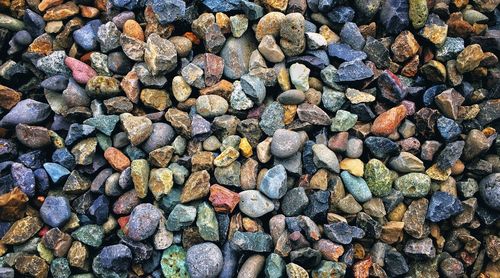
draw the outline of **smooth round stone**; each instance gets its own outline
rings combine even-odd
[[[482,198],[485,203],[490,207],[500,212],[500,173],[495,173],[487,176],[480,181],[479,186],[479,190]]]
[[[363,178],[354,176],[347,171],[342,171],[340,175],[345,186],[349,193],[351,193],[355,199],[359,202],[365,202],[373,198],[370,190],[366,182]]]
[[[147,140],[142,144],[142,149],[148,153],[154,150],[162,147],[168,145],[166,144],[171,144],[175,136],[175,132],[173,128],[169,124],[165,123],[153,123],[153,130],[151,134]]]
[[[355,138],[350,138],[347,143],[346,155],[350,158],[358,158],[362,155],[363,151],[363,142],[361,139]]]
[[[141,241],[153,235],[157,228],[161,217],[161,214],[157,208],[151,204],[145,203],[146,204],[141,204],[135,207],[130,216],[128,224],[128,236],[133,240],[137,241]]]
[[[187,250],[186,259],[187,266],[189,274],[193,278],[213,278],[217,277],[222,270],[223,264],[223,258],[222,253],[218,246],[209,242],[198,244],[193,246]]]
[[[426,196],[430,189],[431,185],[431,179],[428,175],[421,173],[410,173],[396,179],[394,184],[396,189],[402,192],[405,197],[418,198]]]
[[[59,227],[66,223],[70,219],[71,215],[71,210],[68,199],[64,197],[48,196],[45,200],[40,210],[40,216],[45,223],[52,227]]]
[[[260,191],[270,198],[275,199],[279,199],[284,196],[287,191],[287,183],[286,185],[287,178],[287,174],[284,166],[280,164],[268,170],[264,176],[261,182],[259,189]]]
[[[297,153],[302,145],[302,141],[300,136],[297,132],[284,129],[279,129],[275,131],[271,144],[271,153],[275,156],[281,158],[286,158],[291,156]]]
[[[288,105],[294,105],[302,103],[305,99],[305,95],[303,91],[294,89],[283,92],[277,98],[277,99],[281,104]]]
[[[217,95],[203,95],[198,97],[196,101],[196,110],[201,116],[206,117],[214,117],[223,115],[228,111],[229,105],[227,101],[223,98]]]
[[[270,200],[260,192],[256,190],[247,190],[239,193],[240,198],[239,207],[242,212],[246,215],[255,218],[260,217],[274,210],[274,203]]]

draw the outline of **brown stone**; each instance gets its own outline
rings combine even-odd
[[[347,149],[347,145],[349,134],[348,132],[339,132],[331,137],[328,142],[328,148],[329,148],[335,152],[345,152]]]
[[[7,193],[0,195],[0,219],[6,221],[14,221],[19,219],[23,217],[26,210],[26,204],[29,199],[27,195],[18,187],[15,187],[13,190]]]
[[[42,228],[43,224],[40,218],[33,216],[28,216],[22,219],[15,221],[9,229],[1,239],[2,243],[10,245],[16,245],[25,242],[33,236]]]
[[[145,106],[155,109],[159,111],[163,111],[164,110],[172,105],[172,103],[168,94],[165,90],[146,88],[141,90],[140,99],[142,101]]]
[[[53,41],[52,37],[48,34],[45,33],[38,37],[34,39],[32,43],[28,46],[27,52],[34,53],[38,54],[42,56],[46,56],[52,53],[53,49]]]
[[[165,114],[165,119],[169,122],[170,122],[177,132],[186,137],[189,138],[191,137],[191,120],[189,117],[188,113],[185,112],[175,108],[169,108]]]
[[[469,72],[473,70],[478,67],[484,55],[480,45],[478,44],[474,44],[467,46],[457,57],[456,62],[457,60],[457,70],[461,73]]]
[[[370,276],[370,272],[369,271],[372,265],[372,261],[371,257],[369,257],[367,258],[359,261],[354,264],[353,267],[354,277],[357,278],[367,278]]]
[[[459,37],[466,38],[470,36],[473,32],[473,27],[468,22],[463,19],[463,16],[461,12],[456,12],[451,14],[447,22],[448,28],[448,36],[453,37]]]
[[[243,190],[249,190],[254,189],[256,188],[257,180],[257,175],[259,167],[258,168],[259,165],[257,161],[251,158],[248,158],[242,165],[240,171],[240,185]]]
[[[136,104],[137,104],[139,100],[140,86],[139,79],[137,73],[133,70],[129,72],[123,78],[120,84],[121,87],[130,101]]]
[[[119,150],[113,147],[108,147],[104,153],[105,158],[112,167],[116,170],[121,172],[130,166],[130,161],[128,157]]]
[[[285,12],[286,9],[288,4],[288,0],[263,0],[265,1],[261,1],[261,2],[268,11],[276,11]]]
[[[388,136],[397,130],[399,124],[403,121],[406,116],[406,108],[404,105],[400,105],[392,108],[381,114],[376,118],[371,127],[371,133],[378,136]]]
[[[320,169],[312,176],[308,186],[308,189],[319,190],[327,190],[328,184],[328,180],[329,174],[328,170],[324,169]]]
[[[124,23],[123,28],[123,34],[127,35],[141,41],[145,41],[144,32],[142,28],[137,21],[133,20],[134,19],[129,19]]]
[[[41,12],[42,12],[50,8],[60,5],[65,1],[62,0],[43,0],[39,3],[38,8]]]
[[[284,14],[280,12],[270,12],[265,15],[261,18],[260,18],[255,30],[255,35],[256,39],[260,42],[265,35],[271,35],[276,38],[280,35],[280,27],[285,18]]]
[[[494,262],[498,262],[500,259],[500,237],[499,237],[495,235],[489,235],[485,237],[486,251],[487,256]]]
[[[317,249],[322,255],[322,256],[325,260],[334,261],[338,261],[339,257],[343,255],[344,251],[344,249],[342,245],[334,243],[331,241],[327,239],[320,239],[320,240],[314,243],[314,249]]]
[[[13,107],[21,100],[22,94],[8,87],[4,86],[0,84],[0,108],[4,109],[9,110]]]
[[[202,171],[194,172],[190,175],[183,188],[180,198],[181,203],[186,203],[191,201],[200,199],[208,195],[210,190],[210,174],[205,170]]]
[[[435,97],[435,102],[439,109],[446,117],[454,119],[458,119],[459,113],[459,109],[461,105],[466,99],[458,92],[452,88],[444,91]]]
[[[228,101],[230,100],[230,96],[232,92],[234,89],[234,87],[232,83],[226,80],[221,80],[214,85],[207,87],[204,88],[199,91],[200,95],[216,95],[220,96],[224,98]]]
[[[52,228],[43,236],[42,242],[44,246],[53,251],[54,256],[59,257],[65,257],[72,244],[72,239],[70,235],[66,233],[60,231],[59,228]]]
[[[446,80],[446,68],[441,62],[434,60],[430,60],[424,65],[420,68],[421,73],[425,76],[426,79],[432,82],[437,83],[444,83]]]
[[[97,8],[89,6],[79,5],[80,9],[80,14],[81,12],[82,17],[87,18],[94,18],[98,16],[99,15],[99,11]]]
[[[43,17],[44,20],[48,21],[63,20],[73,16],[79,13],[79,8],[74,2],[70,1],[65,3],[64,4],[58,5],[47,10]]]
[[[209,200],[214,208],[215,211],[219,213],[231,213],[238,204],[240,199],[239,194],[224,187],[216,184],[215,184],[210,187],[210,193]]]
[[[403,229],[405,226],[405,222],[389,221],[382,226],[382,230],[380,238],[380,240],[388,244],[393,244],[402,240],[403,238]]]
[[[403,62],[412,57],[417,53],[420,47],[413,35],[410,31],[405,30],[398,35],[391,46],[391,48],[395,61],[399,62]]]
[[[171,146],[165,146],[160,148],[159,148],[150,152],[149,155],[149,160],[151,164],[157,167],[166,167],[169,163],[172,157],[174,152],[174,148]]]
[[[429,234],[430,230],[429,225],[425,223],[425,219],[427,211],[428,205],[428,200],[424,198],[413,201],[406,211],[402,220],[404,223],[404,228],[405,232],[415,238],[420,239],[425,237]]]
[[[43,278],[48,277],[49,266],[44,259],[34,255],[22,255],[15,260],[15,267],[17,271],[23,275],[26,275],[37,278]]]
[[[243,229],[248,232],[260,232],[258,231],[264,232],[264,230],[260,222],[261,222],[258,218],[257,220],[247,217],[243,217],[242,220]]]
[[[401,70],[401,74],[404,76],[409,77],[413,77],[417,74],[418,70],[418,67],[420,62],[419,55],[416,55],[408,61]]]
[[[202,151],[201,152],[197,152],[193,155],[191,159],[192,171],[212,170],[213,168],[213,163],[214,159],[213,154],[212,152]]]

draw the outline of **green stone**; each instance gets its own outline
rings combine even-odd
[[[328,110],[332,112],[334,112],[338,111],[347,100],[344,93],[339,91],[337,91],[327,87],[324,87],[324,90],[322,96],[322,103],[324,107]]]
[[[167,221],[166,226],[169,231],[179,231],[183,228],[190,226],[194,221],[196,217],[196,208],[191,206],[186,206],[181,204],[177,204],[169,215]]]
[[[81,227],[74,232],[72,233],[72,237],[77,240],[82,242],[83,243],[92,247],[97,247],[101,246],[104,236],[104,230],[101,226],[93,224],[89,224],[91,225],[86,225]]]
[[[92,269],[95,274],[97,274],[97,277],[116,278],[125,278],[128,276],[126,271],[117,273],[112,270],[104,268],[101,263],[100,256],[101,255],[97,255],[94,259],[92,265]]]
[[[236,231],[233,236],[231,240],[232,247],[237,250],[259,252],[271,252],[273,244],[272,239],[270,235],[263,232],[244,232]]]
[[[365,166],[364,176],[368,186],[370,190],[375,197],[382,197],[387,196],[391,192],[392,182],[392,176],[391,172],[384,164],[384,163],[377,159],[371,159]]]
[[[339,262],[328,261],[322,260],[318,268],[312,271],[312,277],[319,278],[340,277],[344,277],[346,273],[346,269],[347,267],[345,263]]]
[[[125,149],[125,153],[131,160],[142,159],[146,157],[146,153],[136,146],[128,145]]]
[[[70,276],[71,272],[68,261],[66,258],[57,258],[52,261],[52,262],[50,266],[50,270],[54,278],[66,278]]]
[[[2,14],[0,14],[0,28],[4,28],[9,30],[12,31],[16,32],[24,29],[24,25],[23,21],[19,20],[9,16]]]
[[[166,215],[169,215],[176,205],[180,203],[180,197],[182,190],[178,187],[173,187],[171,191],[166,195],[162,197],[159,204],[161,208],[162,208]]]
[[[52,252],[52,250],[48,249],[44,244],[40,242],[37,246],[37,250],[39,254],[39,256],[45,260],[46,262],[51,263],[54,258],[54,256]]]
[[[185,259],[186,259],[186,251],[181,247],[177,245],[172,245],[163,252],[162,257],[160,262],[162,271],[164,277],[189,278],[189,276]]]
[[[428,12],[427,1],[425,0],[409,0],[409,17],[412,24],[415,29],[419,29],[423,27],[424,26],[428,16]]]
[[[415,198],[419,198],[423,197],[427,195],[430,189],[431,185],[431,179],[428,175],[421,173],[410,173],[400,177],[395,180],[395,188],[402,192],[405,197]]]
[[[82,123],[89,125],[94,126],[96,129],[109,136],[111,135],[115,127],[119,120],[119,116],[115,115],[98,115],[98,116],[91,118],[87,119]]]
[[[278,278],[285,277],[285,273],[286,265],[284,260],[278,255],[274,253],[271,253],[267,258],[265,264],[265,277],[268,278]]]
[[[108,136],[105,135],[105,134],[98,132],[96,135],[97,141],[100,148],[104,151],[108,148],[112,146],[112,139]]]
[[[149,176],[150,168],[147,160],[143,159],[138,159],[131,162],[131,175],[134,186],[135,191],[136,191],[139,198],[145,198],[148,192],[148,188]]]
[[[333,119],[332,117],[331,131],[334,132],[348,131],[350,129],[355,125],[358,118],[358,116],[357,115],[344,110],[338,110],[335,117]]]
[[[200,236],[207,241],[219,241],[219,236],[218,223],[214,209],[206,202],[202,202],[198,207],[196,224],[198,228]]]

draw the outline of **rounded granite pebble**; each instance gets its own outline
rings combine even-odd
[[[187,250],[186,257],[186,262],[190,277],[197,278],[207,277],[208,278],[213,278],[217,277],[222,270],[223,264],[223,260],[222,253],[218,246],[212,243],[202,243],[191,247]]]

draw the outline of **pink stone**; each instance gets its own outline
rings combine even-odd
[[[409,116],[413,115],[415,112],[415,103],[411,101],[407,100],[404,100],[400,103],[406,107],[406,111],[407,111],[406,115]]]
[[[76,82],[80,83],[81,84],[86,84],[89,80],[97,75],[96,71],[86,64],[74,58],[70,57],[66,57],[65,59],[65,63],[68,68],[72,71],[72,75]]]

